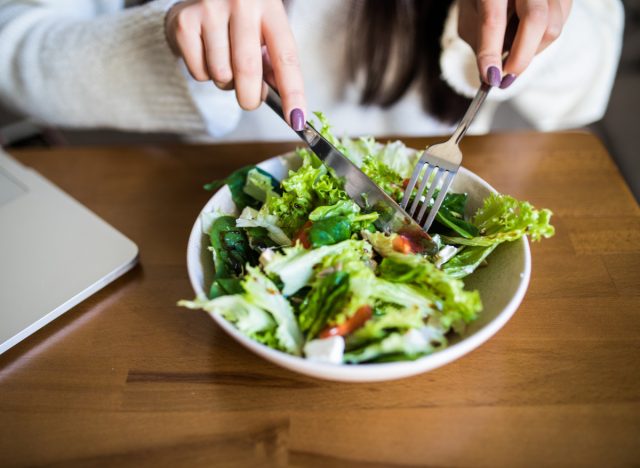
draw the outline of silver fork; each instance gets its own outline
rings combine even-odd
[[[481,107],[487,96],[491,86],[483,82],[455,131],[451,137],[445,142],[429,146],[425,151],[416,165],[404,193],[401,205],[418,224],[422,224],[424,230],[428,232],[457,172],[461,164],[462,154],[458,146]],[[507,24],[504,38],[502,59],[504,63],[509,54],[518,28],[519,22],[517,15],[512,13]],[[411,206],[407,208],[413,191],[425,166],[426,166],[423,177],[420,182],[418,190]],[[431,199],[439,186],[440,190],[438,195],[430,209],[426,220],[422,223],[425,214],[431,203]],[[423,199],[424,190],[428,188],[427,192]],[[433,180],[429,184],[429,179],[433,176]]]
[[[462,153],[459,148],[459,143],[465,134],[486,98],[491,86],[483,82],[455,131],[451,137],[445,142],[432,145],[426,149],[416,165],[404,193],[401,205],[418,224],[422,224],[424,230],[428,231],[461,164],[462,158]],[[416,195],[411,206],[407,208],[418,179],[426,166],[425,170]],[[440,185],[440,190],[434,202],[424,223],[421,222],[436,190]],[[436,170],[433,180],[429,184],[430,179]],[[428,185],[426,196],[422,197]]]

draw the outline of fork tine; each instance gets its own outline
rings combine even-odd
[[[418,177],[421,172],[423,168],[425,163],[421,161],[417,161],[419,162],[415,166],[408,184],[403,195],[401,203],[401,207],[406,209],[411,197],[411,193],[412,193],[415,187]]]
[[[424,231],[428,231],[431,226],[436,215],[439,210],[444,199],[452,182],[456,172],[451,172],[447,171],[447,175],[445,180],[443,183],[437,198],[435,201],[423,226]]]
[[[424,175],[421,181],[420,185],[413,202],[411,208],[409,212],[410,216],[413,216],[420,201],[422,194],[423,194],[429,179],[435,168],[435,166],[428,164]]]
[[[441,168],[438,168],[438,171],[429,187],[429,189],[420,210],[418,215],[414,219],[419,223],[420,223],[429,205],[429,203],[436,189],[440,183],[444,175],[447,171]]]

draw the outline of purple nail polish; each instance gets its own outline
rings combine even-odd
[[[487,70],[487,74],[488,84],[494,87],[500,86],[501,82],[501,73],[499,69],[495,66],[490,66]]]
[[[509,87],[515,80],[517,76],[514,74],[508,74],[503,77],[503,78],[500,84],[500,89],[505,89]]]
[[[295,107],[290,114],[290,120],[292,128],[296,131],[302,131],[305,126],[305,122],[304,115],[301,109]]]

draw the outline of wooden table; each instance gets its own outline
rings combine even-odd
[[[494,338],[466,357],[428,374],[388,383],[349,384],[321,381],[294,374],[256,357],[224,334],[205,313],[176,308],[176,300],[193,296],[186,275],[185,250],[190,227],[209,195],[200,186],[237,168],[289,149],[293,144],[255,144],[204,146],[33,149],[13,152],[134,240],[142,250],[139,267],[0,357],[0,465],[121,466],[262,466],[418,466],[622,465],[640,463],[640,210],[604,148],[593,136],[583,133],[518,133],[464,139],[465,165],[502,191],[554,210],[555,238],[533,245],[533,274],[528,294],[515,316]],[[430,139],[407,139],[408,144],[422,148]]]

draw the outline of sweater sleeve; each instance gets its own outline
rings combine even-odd
[[[605,112],[615,77],[621,49],[624,17],[623,7],[619,0],[575,0],[561,36],[546,49],[536,56],[525,72],[507,90],[493,89],[487,99],[495,102],[507,100],[533,125],[540,130],[552,130],[582,126],[600,119]],[[470,97],[474,95],[480,83],[474,54],[472,50],[457,34],[457,8],[454,4],[448,18],[442,40],[443,52],[440,61],[444,79],[459,93]],[[488,106],[487,112],[492,113],[496,104]]]
[[[219,135],[231,130],[240,117],[239,107],[231,105],[233,94],[222,92],[212,93],[208,105],[221,108],[206,122],[193,99],[188,79],[180,66],[180,60],[173,56],[166,41],[164,27],[165,12],[176,0],[158,0],[135,8],[125,9],[115,0],[42,0],[36,1],[0,0],[0,100],[19,111],[49,124],[79,128],[102,127],[141,131],[166,131],[180,133]]]

